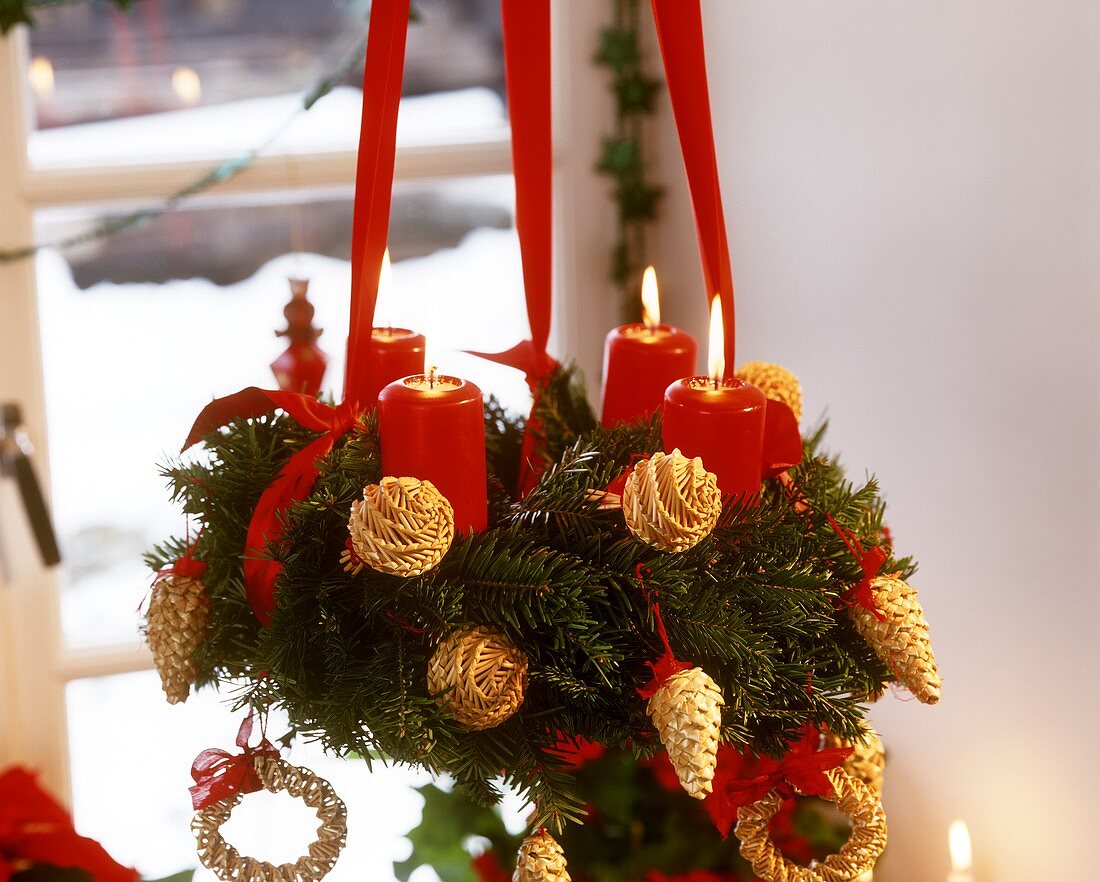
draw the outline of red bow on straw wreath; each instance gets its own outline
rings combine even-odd
[[[771,761],[775,767],[768,772],[753,778],[729,782],[721,795],[733,814],[741,807],[755,802],[777,790],[783,798],[790,798],[796,794],[829,797],[835,795],[834,785],[825,772],[838,768],[854,752],[852,747],[820,748],[820,731],[808,722],[803,729],[803,737],[792,745],[781,761]]]
[[[263,785],[254,767],[254,760],[256,756],[279,757],[279,750],[263,736],[256,748],[249,745],[253,727],[253,716],[250,712],[241,725],[236,740],[236,745],[243,750],[240,754],[232,754],[222,749],[212,748],[202,751],[193,762],[191,773],[196,784],[189,788],[195,810],[203,809],[237,794],[251,793],[261,790]]]

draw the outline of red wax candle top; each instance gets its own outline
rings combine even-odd
[[[379,394],[379,425],[383,474],[395,477],[414,477],[431,481],[454,508],[456,530],[461,533],[483,530],[487,525],[486,455],[482,391],[474,384],[455,377],[417,374],[389,384]]]
[[[366,392],[368,406],[373,405],[384,387],[401,378],[423,373],[425,369],[425,336],[405,328],[376,327],[372,329],[370,366],[371,382]]]
[[[761,485],[764,422],[767,399],[759,389],[740,380],[728,379],[717,382],[707,377],[691,377],[671,383],[665,393],[663,411],[663,446],[667,453],[678,447],[685,456],[702,458],[703,465],[717,476],[718,484],[724,496],[756,495]]]
[[[666,325],[650,327],[642,323],[622,325],[612,330],[606,338],[604,356],[602,423],[606,426],[650,416],[661,406],[665,390],[673,380],[694,374],[698,347],[695,338],[685,331]]]

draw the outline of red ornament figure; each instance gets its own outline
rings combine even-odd
[[[313,326],[314,306],[308,300],[308,280],[289,278],[292,296],[290,302],[283,309],[288,328],[275,332],[278,337],[288,337],[290,345],[270,366],[281,390],[299,392],[315,396],[319,393],[328,362],[327,355],[317,346],[316,341],[323,331]]]
[[[412,477],[430,480],[453,506],[456,533],[485,530],[487,523],[486,451],[482,392],[476,385],[459,378],[437,374],[434,366],[426,374],[414,375],[391,383],[379,394],[379,425],[383,474],[396,477]]]
[[[706,469],[714,473],[724,497],[754,497],[760,489],[762,481],[762,460],[767,399],[757,388],[736,378],[724,379],[724,350],[720,299],[716,296],[712,303],[709,346],[709,376],[694,376],[675,381],[666,389],[663,408],[663,445],[667,453],[677,448],[688,457],[700,456]]]
[[[677,378],[694,375],[698,344],[694,337],[681,329],[661,324],[656,275],[651,265],[645,271],[642,284],[643,322],[619,326],[609,333],[605,341],[602,417],[602,425],[609,426],[650,416],[661,406],[665,390]]]

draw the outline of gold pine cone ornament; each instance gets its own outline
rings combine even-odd
[[[444,638],[428,662],[427,682],[429,691],[456,721],[469,730],[482,730],[498,726],[516,713],[522,703],[526,686],[528,663],[526,655],[496,630],[476,626],[458,630]]]
[[[875,796],[881,799],[883,787],[886,762],[885,748],[881,738],[873,728],[867,728],[864,740],[847,741],[831,733],[824,734],[823,743],[824,748],[851,747],[853,752],[843,763],[842,769],[862,781]]]
[[[627,528],[637,539],[663,551],[673,553],[683,552],[699,543],[713,531],[721,514],[722,502],[716,476],[706,470],[700,458],[689,459],[676,449],[670,454],[658,453],[636,464],[626,480],[622,496],[622,506]]]
[[[517,857],[517,865],[511,882],[571,882],[563,849],[546,830],[542,829],[526,837],[520,847]]]
[[[157,579],[153,587],[147,615],[146,635],[168,704],[185,703],[196,675],[195,652],[205,639],[211,620],[211,606],[207,590],[201,579],[204,566],[188,557],[178,562],[172,570]]]
[[[797,421],[801,421],[802,413],[802,389],[799,381],[793,373],[782,366],[761,361],[753,361],[743,364],[736,372],[737,378],[760,389],[768,399],[780,401],[790,407]]]
[[[876,607],[885,618],[881,621],[869,610],[859,605],[849,606],[849,614],[856,629],[872,648],[880,660],[893,671],[898,681],[924,704],[936,704],[940,698],[942,685],[931,644],[929,628],[916,589],[894,574],[876,577],[870,584]]]
[[[379,484],[365,486],[362,499],[352,504],[348,526],[351,548],[342,558],[347,569],[356,573],[365,565],[380,572],[407,577],[419,576],[437,566],[450,548],[454,535],[454,514],[451,504],[430,481],[409,477],[384,477]]]
[[[721,725],[721,711],[724,701],[720,688],[710,676],[697,666],[672,675],[657,690],[648,701],[647,712],[656,728],[683,789],[692,797],[701,800],[710,794],[716,767]]]

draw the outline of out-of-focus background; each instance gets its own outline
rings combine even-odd
[[[1097,543],[1100,284],[1100,8],[1091,0],[927,0],[703,0],[712,101],[738,298],[739,356],[784,363],[803,379],[809,417],[828,414],[831,440],[855,474],[873,470],[886,488],[896,543],[923,561],[918,581],[946,685],[937,709],[888,697],[873,712],[891,755],[886,797],[891,843],[876,880],[926,882],[948,877],[947,824],[963,817],[972,829],[977,882],[1091,881],[1090,825],[1099,779],[1091,750],[1100,715],[1089,686],[1100,671],[1093,637],[1100,615],[1090,567]],[[153,466],[174,451],[199,407],[212,396],[268,383],[289,276],[307,276],[337,387],[346,325],[352,172],[361,96],[352,70],[309,113],[296,113],[303,91],[353,52],[363,33],[364,3],[281,0],[142,0],[129,15],[96,3],[39,10],[35,30],[16,29],[0,48],[0,248],[64,240],[185,186],[214,164],[256,148],[287,123],[250,170],[152,223],[0,266],[0,400],[22,403],[50,493],[66,562],[55,578],[37,567],[10,482],[0,482],[0,641],[0,758],[36,762],[54,789],[70,795],[79,827],[150,878],[194,865],[185,772],[198,749],[228,742],[234,724],[215,694],[198,695],[184,709],[166,707],[135,632],[147,579],[140,553],[180,524]],[[497,3],[492,0],[422,0],[410,37],[391,236],[395,284],[378,306],[381,321],[425,330],[444,365],[524,408],[523,378],[456,351],[505,349],[524,335]],[[577,357],[597,391],[603,335],[624,313],[622,288],[608,277],[617,210],[595,165],[616,120],[605,71],[591,62],[617,3],[554,0],[558,247],[554,351]],[[647,237],[668,320],[704,337],[705,299],[676,134],[661,92],[644,134],[651,176],[666,192]],[[326,759],[306,744],[291,755],[333,781],[355,815],[347,854],[331,878],[386,880],[420,811],[412,774]],[[279,842],[262,804],[234,819],[241,844]],[[660,73],[652,36],[641,36],[653,73]]]

